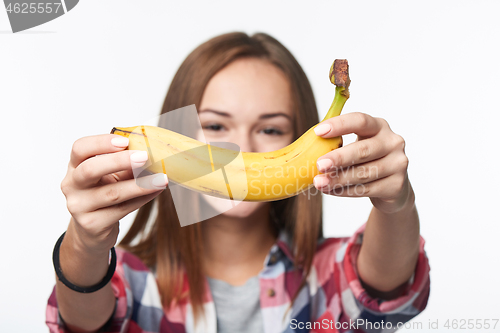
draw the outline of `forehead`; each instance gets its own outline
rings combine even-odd
[[[260,114],[279,111],[287,114],[292,115],[292,101],[289,81],[285,74],[276,66],[266,60],[254,58],[244,58],[235,60],[215,74],[209,82],[204,92],[201,103],[200,109],[210,108],[234,114],[238,114],[259,116]]]

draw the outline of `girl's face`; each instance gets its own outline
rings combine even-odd
[[[236,143],[242,152],[265,152],[272,151],[282,148],[291,143],[294,137],[292,99],[289,82],[284,73],[274,65],[264,60],[255,58],[242,58],[234,61],[215,74],[209,82],[204,92],[199,109],[199,116],[206,143],[212,141]],[[243,217],[249,216],[265,203],[256,202],[242,202],[223,214],[228,216]],[[214,208],[220,211],[224,211],[224,207],[228,207],[228,200],[205,196],[209,204]],[[202,133],[198,133],[198,140],[202,141]]]

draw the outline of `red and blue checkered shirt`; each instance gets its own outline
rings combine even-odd
[[[425,240],[420,235],[419,257],[414,273],[399,297],[389,300],[371,297],[361,285],[356,268],[356,259],[361,245],[366,222],[351,237],[331,238],[321,239],[314,257],[313,268],[305,286],[301,289],[290,310],[287,311],[292,298],[300,284],[301,274],[294,268],[289,239],[283,230],[264,261],[264,269],[259,273],[260,291],[260,304],[264,327],[263,333],[316,332],[392,332],[425,309],[430,291],[429,264],[424,248]],[[196,327],[194,323],[192,309],[188,299],[167,311],[162,306],[154,273],[136,256],[117,247],[117,267],[111,282],[116,301],[116,306],[113,316],[103,328],[103,332],[153,333],[161,332],[176,333],[217,333],[217,319],[214,304],[207,280],[204,308],[206,321],[200,320]],[[52,333],[68,332],[58,312],[54,286],[46,310],[46,323]]]

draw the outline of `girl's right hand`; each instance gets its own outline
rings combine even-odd
[[[66,198],[68,210],[72,217],[71,224],[80,244],[87,252],[104,253],[114,246],[117,240],[119,229],[119,220],[159,195],[168,183],[168,177],[162,173],[139,178],[142,183],[150,186],[138,186],[134,177],[133,168],[141,167],[146,163],[148,156],[146,151],[136,151],[124,150],[128,145],[128,138],[112,134],[82,137],[73,143],[67,174],[61,182],[61,189]]]

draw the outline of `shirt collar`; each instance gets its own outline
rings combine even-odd
[[[281,260],[286,259],[293,263],[294,261],[292,250],[292,246],[291,239],[285,229],[281,229],[279,233],[278,237],[275,243],[271,248],[269,253],[265,260],[264,265],[266,266],[270,266]]]

